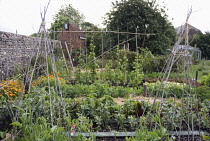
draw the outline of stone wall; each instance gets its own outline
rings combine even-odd
[[[30,65],[30,59],[39,54],[41,54],[45,55],[51,52],[55,45],[59,46],[59,41],[53,40],[42,39],[28,36],[21,35],[5,32],[0,31],[0,80],[5,79],[13,75],[18,70],[22,69],[27,66]]]

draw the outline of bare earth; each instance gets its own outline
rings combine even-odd
[[[138,96],[134,96],[136,97],[131,97],[129,98],[130,100],[143,101],[151,103],[153,103],[155,99],[154,97],[150,97]],[[123,105],[124,103],[125,98],[119,97],[117,98],[113,98],[116,103],[120,105]],[[160,102],[166,100],[163,98],[156,98],[156,102]],[[181,102],[179,99],[169,98],[170,99],[177,102]]]

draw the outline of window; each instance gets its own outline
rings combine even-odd
[[[64,26],[64,29],[69,30],[69,24],[67,22]]]

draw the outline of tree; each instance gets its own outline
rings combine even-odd
[[[194,45],[196,44],[198,48],[202,51],[202,57],[208,59],[210,59],[210,32],[206,32],[205,34],[198,34],[196,38],[195,38],[191,44],[192,46],[196,46]]]
[[[154,0],[150,1],[142,0],[122,0],[122,1],[113,3],[113,10],[108,13],[105,22],[107,29],[112,30],[117,30],[123,32],[131,32],[136,33],[134,32],[143,33],[153,33],[156,35],[146,36],[138,36],[138,42],[137,46],[140,47],[147,48],[154,53],[159,54],[164,54],[166,50],[167,49],[171,47],[175,40],[176,34],[174,27],[171,24],[167,19],[167,15],[165,13],[164,9],[159,7]],[[133,37],[135,37],[135,35],[124,35],[122,34],[117,37],[112,37],[115,39],[112,44],[117,44],[119,38],[120,42],[121,42]],[[130,47],[134,52],[136,49],[136,42],[137,41],[133,40],[129,42],[130,46]]]
[[[54,31],[62,31],[61,30],[63,27],[65,23],[69,23],[69,22],[77,24],[78,26],[82,26],[81,25],[84,21],[84,15],[82,14],[77,10],[73,8],[71,4],[67,5],[63,5],[59,11],[55,16],[54,14],[54,21],[51,25],[51,28],[49,29],[51,33],[50,32],[50,37],[53,38],[54,38],[54,35],[56,40],[57,38],[57,32],[55,34]]]

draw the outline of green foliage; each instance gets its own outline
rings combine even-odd
[[[102,54],[102,45],[103,43],[103,50],[104,52],[108,50],[107,40],[108,33],[102,33],[98,32],[92,33],[87,32],[86,35],[87,39],[86,40],[86,44],[87,52],[90,52],[91,46],[91,44],[93,44],[97,47],[94,50],[94,51],[97,57],[98,56]],[[83,22],[81,26],[82,26],[82,30],[85,31],[101,31],[104,29],[99,28],[95,25],[91,23],[87,22]],[[102,43],[102,38],[104,40]]]
[[[183,98],[181,103],[178,99],[172,100],[168,100],[164,99],[164,102],[158,102],[151,104],[149,102],[130,100],[130,95],[134,96],[143,94],[142,87],[139,85],[144,76],[143,70],[148,73],[152,70],[156,70],[159,66],[155,66],[150,67],[150,65],[156,64],[160,65],[159,58],[146,49],[142,49],[140,54],[117,49],[113,54],[115,59],[110,59],[104,68],[100,70],[98,69],[94,51],[95,47],[92,43],[88,60],[91,62],[87,65],[87,69],[82,67],[85,65],[84,60],[84,56],[80,56],[78,71],[70,78],[77,79],[73,85],[62,78],[66,75],[51,71],[53,75],[50,74],[33,79],[31,90],[23,97],[16,97],[19,99],[10,100],[0,96],[0,121],[1,131],[6,132],[13,132],[16,136],[17,140],[75,140],[96,140],[94,135],[89,138],[83,137],[82,135],[72,138],[73,132],[84,132],[105,131],[116,129],[122,131],[136,131],[136,138],[127,138],[127,140],[169,140],[167,130],[186,130],[194,126],[195,130],[199,127],[210,128],[210,111],[209,92],[208,86],[198,87],[193,89],[189,86],[183,83],[171,82],[166,82],[148,83],[149,90],[154,95],[163,92],[167,98],[171,96],[175,98]],[[189,91],[193,92],[194,89],[197,93],[196,97],[202,101],[197,101],[194,96],[184,97],[181,95]],[[124,105],[118,105],[113,98],[124,97]],[[192,122],[188,125],[179,121],[189,121],[189,117]],[[159,73],[153,73],[150,77],[157,77]],[[61,67],[63,62],[57,62],[56,65]],[[115,121],[116,124],[112,124],[111,121]],[[173,77],[179,76],[174,73]]]
[[[202,52],[202,57],[206,59],[210,59],[210,54],[209,56],[210,52],[210,33],[208,32],[204,33],[206,34],[199,34],[192,43],[193,47],[194,45],[198,45],[197,46]]]
[[[84,21],[84,16],[77,10],[73,8],[71,4],[67,5],[63,5],[57,14],[54,15],[54,21],[51,25],[51,28],[49,30],[51,31],[50,36],[53,39],[57,39],[57,34],[59,33],[55,33],[52,31],[61,31],[61,30],[63,27],[65,23],[74,23],[80,26]]]
[[[200,83],[206,86],[210,86],[210,72],[207,76],[203,76],[200,81]]]
[[[65,97],[70,97],[72,98],[85,96],[92,95],[98,98],[103,97],[105,95],[109,95],[113,97],[123,97],[130,94],[137,93],[142,93],[142,91],[137,89],[132,88],[128,88],[121,86],[110,86],[107,84],[103,84],[99,82],[95,82],[95,83],[89,85],[85,84],[68,85],[64,85],[60,88],[62,88],[62,91]]]
[[[208,99],[205,100],[200,104],[202,108],[201,109],[200,113],[201,117],[201,126],[204,128],[209,128],[210,126],[210,100],[209,99],[207,100]]]
[[[154,70],[157,63],[157,61],[155,57],[152,53],[152,52],[147,49],[141,49],[141,53],[140,53],[142,56],[142,60],[143,64],[142,62],[143,67],[143,71],[147,73],[155,72],[155,70]]]
[[[195,75],[197,70],[198,72],[198,77],[199,83],[201,81],[202,77],[208,75],[210,72],[210,64],[208,60],[203,60],[199,61],[193,64],[192,67],[192,71]]]
[[[114,111],[116,111],[117,105],[113,100],[112,97],[106,95],[100,99],[96,99],[95,97],[87,97],[83,99],[78,108],[79,114],[81,114],[90,119],[91,119],[96,122],[96,127],[97,129],[101,129],[101,127],[106,127],[108,125],[108,121],[111,117]]]
[[[144,73],[148,73],[149,74],[153,72],[157,72],[162,71],[162,69],[165,65],[167,60],[167,56],[160,56],[152,54],[152,52],[147,49],[141,48],[140,49],[140,53],[137,53],[132,51],[124,50],[117,50],[117,49],[113,51],[108,53],[105,55],[105,59],[113,60],[112,61],[112,67],[113,69],[117,68],[118,65],[120,65],[120,61],[124,59],[122,58],[125,57],[127,58],[127,70],[130,71],[135,70],[136,66],[139,65],[138,68],[139,70],[141,66],[141,68]],[[138,60],[135,59],[139,58],[138,59]],[[135,63],[138,62],[138,64]]]
[[[38,141],[46,141],[54,139],[59,140],[57,141],[64,140],[68,140],[69,138],[67,137],[63,127],[58,127],[57,125],[53,126],[50,126],[49,121],[48,122],[47,118],[41,117],[36,117],[34,120],[34,116],[32,111],[27,111],[30,113],[23,113],[25,112],[24,109],[20,108],[20,107],[18,108],[22,111],[18,113],[22,116],[19,117],[20,121],[16,121],[11,123],[12,126],[14,127],[13,130],[20,133],[20,135],[16,136],[16,139],[22,141],[27,141],[31,140]],[[21,132],[21,133],[19,132],[20,130]]]
[[[157,58],[157,57],[154,56],[151,51],[150,52],[147,48],[145,49],[141,48],[140,50],[140,54],[142,57],[142,62],[143,72],[148,73],[150,73],[158,71],[158,69],[161,63],[163,63],[166,61],[161,62],[161,59],[160,62]]]
[[[96,79],[96,70],[98,67],[98,66],[95,56],[95,52],[94,51],[95,47],[92,43],[90,46],[90,51],[92,52],[89,53],[88,60],[88,68],[90,71],[90,78],[89,78],[91,82],[94,82]]]
[[[210,136],[208,136],[202,135],[202,139],[206,141],[210,141]]]
[[[111,59],[113,60],[109,60],[105,67],[105,75],[106,81],[110,81],[111,83],[115,83],[118,85],[122,85],[127,86],[125,85],[130,85],[134,87],[139,86],[140,83],[143,78],[142,65],[142,56],[136,54],[138,53],[128,51],[126,50],[119,50],[118,46],[115,51],[111,52],[108,54],[106,56],[107,59]],[[114,69],[115,69],[115,71],[111,70]]]
[[[126,54],[122,54],[124,55],[121,57],[119,57],[118,61],[119,65],[116,69],[116,70],[118,73],[116,74],[118,74],[116,79],[120,80],[119,81],[120,84],[121,82],[124,86],[127,81],[127,72],[128,72],[127,68],[128,64],[128,60]]]
[[[200,86],[196,88],[196,94],[199,100],[203,101],[207,99],[210,99],[210,87],[206,86]]]
[[[142,60],[143,64],[142,62],[143,71],[145,74],[149,74],[157,72],[162,72],[166,65],[169,57],[168,55],[156,55],[152,54],[152,53],[148,48],[144,49],[145,48],[140,48],[140,55],[142,56]],[[177,72],[178,66],[179,64],[180,66],[179,62],[178,62],[174,64],[172,68],[172,72]]]
[[[115,103],[112,97],[108,95],[103,96],[101,99],[93,96],[89,96],[78,99],[64,98],[59,97],[52,91],[51,95],[48,94],[44,88],[36,88],[33,92],[28,94],[22,101],[22,104],[18,106],[18,101],[9,102],[17,105],[12,107],[13,113],[17,112],[17,118],[13,119],[12,125],[13,127],[13,132],[19,133],[16,138],[18,140],[50,140],[54,139],[58,140],[65,140],[72,139],[71,135],[66,133],[82,132],[86,132],[110,130],[110,119],[118,119],[116,128],[120,130],[133,130],[137,129],[136,134],[136,140],[140,140],[143,136],[148,139],[156,139],[158,140],[163,139],[167,140],[168,137],[167,130],[172,130],[176,129],[182,125],[182,129],[185,130],[189,127],[184,124],[180,123],[180,116],[184,122],[189,118],[189,110],[187,106],[189,99],[183,99],[183,103],[166,100],[161,107],[159,103],[152,104],[145,102],[140,102],[128,99],[124,101],[124,105],[119,105]],[[209,117],[210,103],[207,99],[202,103],[192,99],[192,114],[193,125],[196,127],[199,125],[208,129],[210,121]],[[100,88],[100,83],[95,87],[101,89],[99,93],[106,89]],[[85,140],[85,137],[78,136],[77,139]],[[1,115],[5,114],[2,109],[3,109],[1,106]],[[65,102],[65,107],[63,107],[63,102]],[[195,119],[202,119],[199,121]],[[152,126],[151,130],[148,129]],[[5,106],[4,109],[8,109]],[[192,126],[190,121],[190,126]],[[156,126],[156,128],[152,127]]]
[[[200,71],[206,71],[210,69],[209,67],[210,63],[208,60],[203,60],[199,62],[198,65],[197,70]]]
[[[158,81],[154,83],[145,83],[149,86],[148,87],[149,94],[150,92],[152,96],[153,95],[161,97],[164,96],[162,97],[167,97],[167,98],[171,97],[182,98],[183,96],[184,91],[187,92],[189,92],[190,88],[187,84],[183,83],[173,82],[162,82]]]
[[[4,97],[1,96],[0,99],[0,128],[1,126],[0,131],[7,131],[11,129],[11,125],[10,124],[12,121],[12,111],[8,109],[9,106],[12,110],[13,109],[15,105],[14,102],[8,102],[8,99]]]
[[[136,130],[136,134],[135,138],[131,137],[132,138],[126,138],[126,141],[160,141],[164,140],[165,141],[169,141],[171,140],[168,133],[167,129],[161,126],[157,129],[155,129],[151,131],[149,131],[146,125],[146,121],[144,117],[141,117],[140,120],[140,128]]]
[[[81,72],[83,67],[84,70],[85,62],[85,56],[82,54],[80,54],[79,58],[78,56],[79,61],[77,62],[80,64],[77,65],[78,69],[75,73],[75,77],[78,82],[79,83],[83,83],[81,84],[86,83],[87,83],[88,79],[88,76],[84,73]],[[86,67],[85,68],[86,70]]]
[[[157,5],[155,1],[137,0],[129,0],[127,1],[115,1],[117,2],[111,4],[113,4],[113,10],[108,13],[105,22],[109,30],[118,30],[122,32],[131,32],[135,33],[137,29],[138,34],[139,33],[154,33],[155,35],[148,36],[142,37],[138,37],[138,47],[143,47],[143,48],[147,47],[152,53],[159,54],[164,54],[166,51],[166,49],[170,48],[171,44],[173,44],[175,39],[175,29],[167,19],[164,9]],[[133,41],[129,41],[129,44],[132,51],[135,51],[136,47],[136,43],[133,39]],[[119,38],[119,42],[125,41],[128,37],[125,35],[120,35]],[[118,41],[118,36],[113,36],[112,38],[114,39],[113,44],[117,45]],[[129,38],[132,38],[130,34]]]

